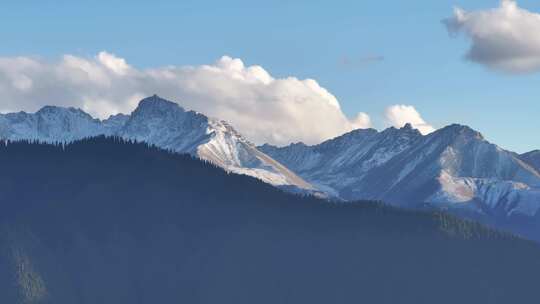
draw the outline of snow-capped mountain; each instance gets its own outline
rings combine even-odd
[[[136,109],[122,127],[115,133],[121,137],[149,143],[165,149],[181,153],[188,153],[213,163],[232,172],[254,176],[268,183],[279,186],[294,186],[301,189],[314,190],[309,184],[282,165],[260,151],[251,143],[244,138],[226,122],[209,118],[202,114],[192,111],[186,111],[177,104],[166,100],[154,95],[141,101]]]
[[[0,115],[0,139],[15,140],[25,139],[46,142],[68,142],[79,139],[100,135],[118,136],[152,144],[161,148],[180,153],[187,153],[211,162],[231,172],[253,176],[273,185],[289,188],[293,190],[314,191],[311,185],[279,163],[260,151],[225,122],[209,118],[199,113],[184,110],[177,104],[154,95],[142,100],[131,115],[118,114],[102,121],[94,118],[80,109],[47,106],[34,113],[19,112]]]
[[[381,200],[397,205],[411,207],[428,204],[440,207],[458,207],[493,214],[536,216],[540,209],[540,174],[532,166],[525,163],[514,153],[502,149],[484,139],[481,134],[466,126],[458,125],[451,125],[425,136],[407,125],[400,129],[390,128],[380,132],[373,130],[357,130],[315,146],[307,146],[301,143],[280,148],[267,145],[258,148],[285,165],[312,184],[327,190],[346,200],[357,199],[372,199]]]
[[[88,114],[79,109],[71,108],[64,108],[52,106],[46,106],[35,113],[31,114],[23,112],[5,114],[0,116],[0,138],[14,140],[26,139],[31,140],[38,140],[48,142],[62,142],[104,134],[110,134],[112,130],[104,126],[109,124],[107,121],[103,122],[93,118]]]
[[[18,113],[0,114],[0,139],[15,140],[27,139],[48,142],[66,142],[99,135],[115,136],[148,143],[177,153],[187,153],[215,164],[231,172],[253,176],[273,185],[296,191],[325,194],[345,200],[366,199],[378,200],[404,207],[428,206],[485,215],[494,218],[517,218],[524,217],[540,220],[540,152],[535,151],[521,155],[505,150],[485,140],[481,134],[466,126],[451,125],[424,136],[409,124],[400,129],[390,128],[380,132],[373,129],[359,129],[314,146],[298,143],[283,147],[267,145],[256,147],[237,132],[227,123],[193,111],[186,111],[178,105],[154,95],[142,100],[130,115],[119,114],[104,120],[95,119],[80,109],[47,106],[34,113]]]
[[[352,192],[360,179],[361,181],[371,169],[382,164],[409,147],[422,137],[418,131],[408,125],[401,130],[390,128],[382,132],[378,132],[373,129],[359,129],[314,146],[308,146],[302,143],[298,143],[282,148],[266,145],[259,147],[261,150],[277,159],[298,174],[311,181],[316,186],[344,199],[355,199],[355,195],[348,195],[344,190],[350,188]]]

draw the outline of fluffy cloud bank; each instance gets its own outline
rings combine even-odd
[[[502,0],[498,8],[480,11],[468,12],[459,8],[455,8],[453,17],[444,20],[443,22],[451,34],[464,33],[471,41],[471,47],[466,55],[467,59],[500,71],[512,73],[527,73],[540,71],[540,26],[540,14],[530,12],[519,7],[516,1],[510,0]]]
[[[241,60],[224,56],[212,65],[190,66],[172,66],[143,70],[132,67],[125,60],[107,52],[102,52],[93,58],[83,58],[66,54],[58,62],[48,62],[40,59],[24,57],[10,58],[0,58],[0,111],[34,111],[47,104],[79,107],[93,115],[103,118],[119,112],[128,113],[134,109],[140,99],[155,93],[177,102],[187,109],[195,110],[216,118],[227,120],[252,141],[259,143],[287,144],[296,141],[315,143],[357,128],[370,127],[371,123],[368,114],[360,113],[353,119],[349,119],[344,115],[336,98],[313,79],[302,80],[292,77],[277,79],[260,66],[245,66]]]
[[[436,130],[435,128],[427,123],[421,116],[417,110],[413,106],[407,105],[392,105],[394,106],[387,107],[385,111],[385,117],[388,123],[393,126],[398,128],[403,127],[406,123],[410,123],[414,128],[419,130],[423,135],[428,134]]]
[[[371,118],[365,113],[359,113],[352,119],[347,118],[340,108],[338,100],[329,92],[312,79],[301,80],[294,77],[274,78],[261,65],[246,66],[241,60],[225,56],[213,64],[197,66],[171,66],[142,70],[129,65],[124,59],[106,52],[101,52],[91,59],[66,54],[57,62],[49,62],[38,58],[22,57],[0,58],[0,112],[35,111],[45,105],[54,105],[78,107],[97,117],[104,118],[117,113],[130,113],[142,98],[155,94],[175,101],[187,109],[197,111],[229,122],[249,139],[258,144],[267,143],[282,145],[299,141],[312,144],[337,136],[354,129],[372,127]],[[399,126],[409,122],[424,132],[430,128],[412,106],[399,105],[388,108],[386,118],[392,125]]]

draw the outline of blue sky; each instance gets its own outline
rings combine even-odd
[[[466,124],[480,131],[490,140],[505,148],[521,152],[540,148],[540,89],[538,73],[512,74],[496,71],[463,59],[470,44],[464,36],[451,38],[441,20],[451,16],[455,5],[470,11],[498,7],[498,0],[453,1],[311,1],[276,1],[261,3],[249,1],[89,1],[84,4],[72,1],[12,1],[1,4],[0,17],[1,57],[38,56],[51,61],[67,53],[88,58],[103,50],[123,57],[132,65],[140,69],[169,65],[196,65],[213,63],[224,54],[240,58],[248,65],[259,64],[276,77],[295,76],[299,78],[312,78],[337,97],[345,113],[349,116],[361,111],[369,113],[375,127],[384,127],[382,112],[391,104],[412,104],[427,122],[436,127],[455,122]],[[540,12],[540,1],[521,0],[518,6],[532,12]]]

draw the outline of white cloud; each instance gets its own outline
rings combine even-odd
[[[466,55],[467,59],[484,65],[490,68],[509,73],[527,73],[540,71],[540,22],[540,15],[520,8],[514,0],[502,0],[499,8],[469,12],[459,8],[454,9],[454,16],[443,21],[450,33],[455,34],[464,33],[471,41],[471,47]]]
[[[370,116],[368,114],[361,112],[357,114],[354,119],[351,120],[352,125],[354,129],[359,129],[368,127],[372,125]]]
[[[100,52],[97,57],[100,63],[115,73],[119,75],[124,75],[131,69],[130,67],[123,58],[119,58],[113,55],[106,52]]]
[[[405,124],[410,123],[412,127],[419,130],[423,135],[428,134],[436,130],[435,128],[429,124],[423,119],[419,113],[413,106],[407,105],[393,105],[386,108],[385,113],[385,117],[388,123],[393,126],[399,128],[403,127]]]
[[[107,52],[102,52],[92,59],[65,54],[58,62],[49,62],[38,58],[20,57],[0,58],[0,111],[34,111],[46,104],[79,107],[93,115],[104,118],[111,114],[131,112],[141,98],[155,93],[169,99],[176,101],[187,109],[195,110],[228,121],[249,139],[257,143],[287,144],[291,142],[302,141],[313,144],[357,128],[371,127],[371,123],[368,114],[360,113],[351,121],[344,115],[336,98],[313,79],[300,80],[294,77],[274,78],[261,66],[245,66],[241,60],[225,56],[212,65],[190,66],[172,66],[141,70],[131,66],[125,60]]]

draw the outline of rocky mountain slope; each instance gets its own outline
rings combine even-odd
[[[346,200],[363,199],[371,199],[382,200],[398,206],[415,207],[429,205],[439,208],[453,208],[488,215],[492,218],[503,217],[538,217],[540,208],[540,173],[513,153],[486,141],[481,134],[466,126],[458,125],[451,125],[424,136],[407,124],[401,129],[390,128],[381,132],[373,130],[357,130],[339,137],[314,146],[307,146],[301,143],[280,148],[267,145],[259,147],[262,151],[284,164],[309,182],[329,191]]]

